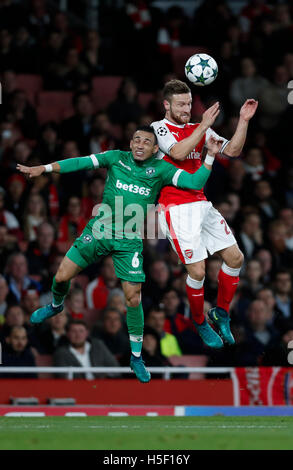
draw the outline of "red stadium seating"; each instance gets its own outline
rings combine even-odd
[[[37,110],[38,114],[41,124],[50,120],[53,120],[57,122],[70,116],[73,115],[74,112],[72,104],[72,92],[56,91],[41,91],[38,96],[38,106]],[[48,116],[46,116],[46,110],[48,110]]]
[[[25,91],[27,95],[28,99],[33,106],[36,102],[37,94],[42,90],[43,86],[43,81],[42,77],[38,75],[24,74],[19,74],[16,78],[17,84],[17,88],[25,90]]]
[[[39,354],[38,352],[35,348],[31,348],[34,356],[35,358],[36,366],[39,367],[49,367],[53,366],[53,359],[52,355],[45,354],[47,355]],[[39,378],[48,379],[53,378],[53,375],[49,373],[39,373],[38,376]]]
[[[182,46],[180,47],[174,48],[172,51],[172,59],[173,63],[174,71],[177,77],[182,79],[185,78],[184,67],[186,62],[189,57],[197,53],[209,53],[208,49],[204,47],[196,46],[195,47],[191,46]]]
[[[172,366],[198,367],[205,367],[207,364],[208,360],[208,356],[204,355],[185,355],[181,356],[171,356],[167,358],[170,362]],[[189,379],[202,379],[204,378],[204,374],[200,373],[192,373],[190,374],[189,375]]]
[[[106,109],[111,102],[116,98],[119,87],[122,81],[122,77],[118,76],[106,76],[104,77],[97,77],[93,78],[92,83],[93,88],[92,95],[93,100],[95,108],[95,110],[99,110]]]

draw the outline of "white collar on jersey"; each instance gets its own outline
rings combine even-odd
[[[165,118],[163,120],[164,123],[167,123],[173,126],[180,128],[184,128],[186,124],[181,125],[177,124],[174,123]]]

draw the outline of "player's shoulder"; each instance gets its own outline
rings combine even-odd
[[[151,128],[152,126],[156,134],[162,137],[169,133],[169,130],[164,120],[159,120],[161,121],[155,121],[151,123]]]

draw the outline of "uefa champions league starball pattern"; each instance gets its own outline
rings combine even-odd
[[[192,83],[197,86],[204,86],[212,83],[216,78],[218,74],[218,67],[216,61],[212,57],[207,54],[200,53],[192,56],[188,59],[185,65],[185,74],[188,79]]]

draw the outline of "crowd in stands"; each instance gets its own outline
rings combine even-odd
[[[0,0],[0,53],[2,96],[0,111],[0,335],[3,365],[38,365],[45,357],[48,365],[67,366],[83,365],[104,366],[128,365],[130,352],[125,318],[126,308],[125,299],[110,256],[87,268],[73,280],[63,313],[38,326],[29,324],[29,317],[35,309],[51,301],[51,283],[64,254],[84,228],[95,206],[101,202],[106,176],[106,170],[86,171],[64,175],[49,173],[29,181],[16,171],[16,163],[32,166],[114,149],[128,150],[131,137],[138,124],[147,124],[163,118],[162,85],[171,78],[185,79],[183,67],[178,71],[177,57],[186,50],[206,51],[218,61],[219,75],[213,84],[203,88],[192,87],[193,99],[192,120],[199,123],[203,111],[215,101],[220,101],[221,112],[213,127],[220,135],[230,138],[235,131],[240,107],[248,97],[259,100],[258,110],[250,125],[246,144],[240,158],[218,157],[206,188],[206,195],[227,220],[245,257],[240,284],[231,307],[231,327],[237,343],[218,352],[205,347],[193,327],[185,289],[186,271],[166,239],[144,239],[144,266],[146,277],[142,298],[145,314],[145,330],[143,356],[147,366],[172,365],[172,358],[188,355],[204,356],[208,366],[228,366],[287,365],[288,342],[293,339],[293,152],[292,140],[293,105],[288,102],[288,82],[293,79],[293,7],[291,2],[250,0],[236,17],[226,0],[204,0],[190,17],[180,5],[161,10],[148,1],[128,1],[118,9],[101,6],[98,31],[71,24],[70,17],[64,12],[51,10],[51,2],[36,0],[25,2]],[[222,262],[215,254],[208,258],[205,282],[205,311],[215,305],[217,296],[217,277]]]

